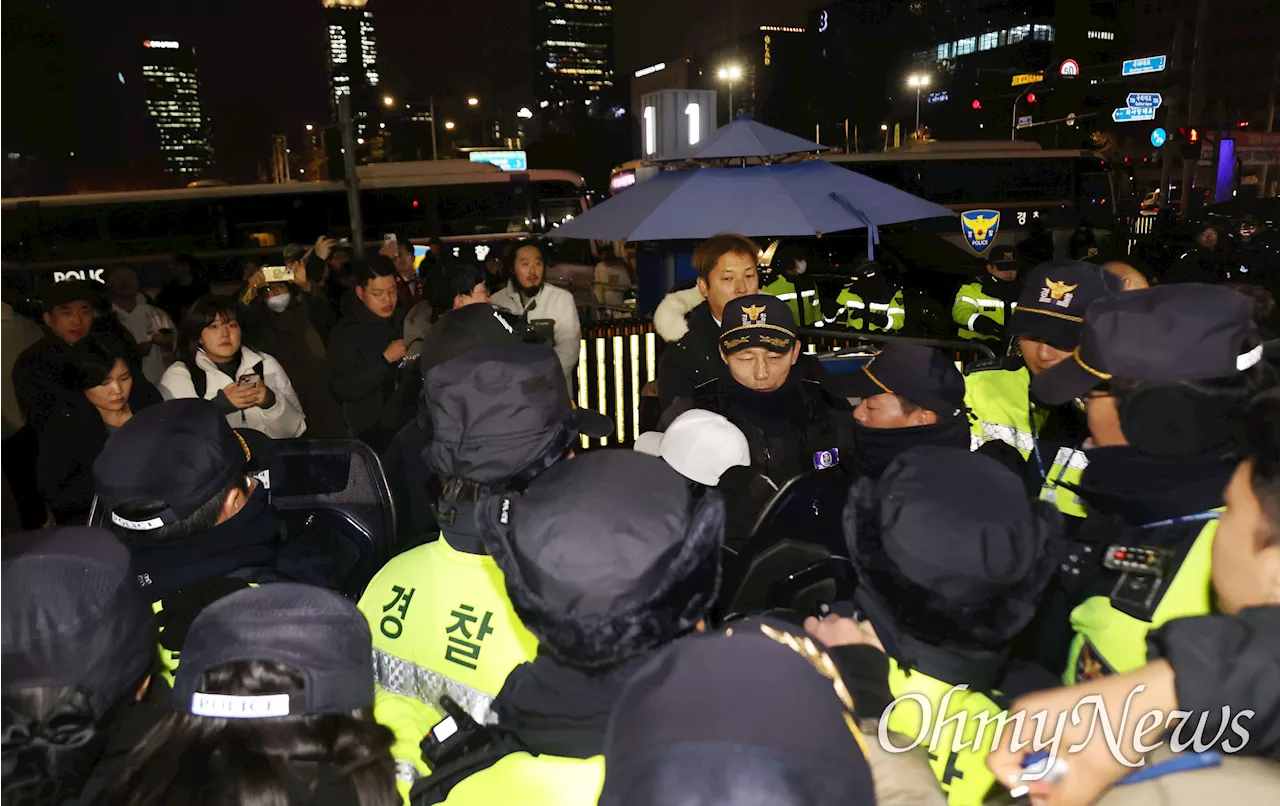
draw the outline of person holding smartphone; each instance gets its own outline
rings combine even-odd
[[[306,417],[287,373],[273,356],[243,344],[237,308],[232,299],[210,295],[193,305],[184,319],[179,333],[179,360],[172,364],[161,379],[159,387],[165,399],[200,398],[213,401],[232,427],[254,429],[272,438],[292,438],[301,436],[307,429]]]

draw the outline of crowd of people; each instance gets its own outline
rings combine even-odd
[[[805,276],[805,254],[789,249],[763,279],[757,243],[723,233],[693,251],[696,286],[668,297],[654,326],[667,343],[656,368],[657,424],[630,447],[581,450],[584,440],[614,435],[612,418],[574,404],[570,389],[582,331],[573,295],[546,281],[548,256],[539,243],[512,244],[504,282],[434,245],[419,262],[409,241],[393,238],[364,260],[330,237],[285,250],[280,265],[247,265],[239,292],[213,296],[184,258],[152,304],[129,267],[113,267],[103,285],[72,281],[52,285],[43,300],[45,328],[14,361],[11,386],[23,423],[5,441],[6,513],[24,520],[2,540],[5,802],[93,804],[607,804],[611,806],[794,804],[1122,803],[1269,802],[1280,783],[1280,374],[1253,299],[1221,283],[1150,283],[1131,266],[995,249],[986,276],[956,293],[956,335],[1012,349],[961,369],[954,356],[912,339],[892,339],[869,360],[824,363],[804,350],[805,326],[895,331],[903,303],[846,290],[833,317]],[[374,569],[330,519],[289,520],[273,501],[272,454],[297,437],[357,439],[378,454],[400,526],[396,554]],[[627,278],[608,255],[592,280],[597,303],[611,307]],[[1104,720],[1116,742],[1085,730]]]

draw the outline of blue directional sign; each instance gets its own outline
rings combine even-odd
[[[1117,123],[1126,122],[1134,122],[1155,120],[1155,108],[1140,108],[1124,107],[1115,109],[1112,114],[1113,121]]]
[[[1151,132],[1150,141],[1154,147],[1161,147],[1167,140],[1167,133],[1165,129],[1161,127],[1157,127]]]
[[[1133,108],[1149,108],[1154,109],[1159,108],[1162,104],[1162,94],[1148,92],[1146,93],[1129,93],[1126,102],[1127,106]]]
[[[1122,64],[1122,76],[1130,76],[1165,71],[1167,60],[1166,54],[1157,56],[1126,60]]]

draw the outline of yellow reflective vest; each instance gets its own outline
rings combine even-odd
[[[974,324],[979,317],[987,317],[993,320],[1003,328],[1016,303],[1010,304],[1006,311],[1006,304],[1003,300],[991,296],[984,291],[982,282],[975,281],[961,286],[956,295],[953,305],[952,314],[954,322],[958,325],[960,338],[970,340],[999,341],[1000,334],[985,336],[973,330]]]
[[[1029,402],[1031,375],[1029,369],[1024,366],[1017,369],[991,369],[975,371],[966,376],[965,404],[976,417],[971,422],[971,450],[975,450],[988,441],[1002,441],[1018,450],[1024,459],[1034,464],[1035,434],[1042,430],[1048,418],[1049,410],[1038,406],[1034,408],[1034,426]],[[1078,485],[1088,461],[1084,451],[1064,446],[1053,457],[1040,492],[1040,499],[1054,503],[1063,514],[1081,518],[1086,517],[1086,510],[1076,494],[1060,483]]]
[[[955,691],[955,686],[914,670],[905,673],[891,657],[890,663],[889,686],[894,699],[909,698],[895,703],[887,727],[914,740],[923,736],[920,745],[928,749],[931,767],[947,797],[949,806],[980,806],[996,779],[986,766],[985,758],[993,745],[997,719],[1005,712],[985,694],[968,689]]]
[[[447,806],[492,806],[498,804],[509,804],[523,806],[596,806],[603,784],[605,768],[603,754],[584,759],[541,755],[535,756],[525,752],[517,752],[504,757],[494,764],[469,776],[452,788],[443,802]]]
[[[443,537],[396,556],[379,571],[363,594],[358,606],[371,626],[375,688],[374,717],[394,732],[396,739],[392,752],[397,761],[397,784],[405,796],[416,779],[430,773],[419,750],[422,739],[443,717],[438,702],[447,694],[482,724],[486,723],[491,703],[513,668],[534,658],[538,642],[516,616],[506,593],[503,574],[491,557],[455,549]]]
[[[798,326],[822,326],[823,320],[818,293],[815,286],[799,289],[786,275],[779,272],[768,284],[760,288],[761,293],[773,295],[781,301],[785,302],[792,313]]]
[[[898,289],[890,300],[882,302],[869,302],[849,287],[845,287],[837,298],[837,322],[851,329],[872,332],[894,332],[902,329],[905,323],[905,310],[902,291]]]
[[[1210,613],[1212,604],[1211,559],[1213,541],[1219,521],[1213,519],[1203,527],[1165,590],[1148,622],[1114,609],[1108,596],[1093,596],[1074,608],[1070,618],[1075,633],[1063,679],[1068,686],[1110,674],[1120,674],[1135,670],[1147,663],[1147,633],[1171,620]]]

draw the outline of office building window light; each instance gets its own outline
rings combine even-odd
[[[955,44],[955,55],[960,56],[973,53],[976,49],[976,37],[970,37],[958,40]]]
[[[951,43],[942,43],[937,46],[937,60],[944,60],[950,58],[952,54],[951,47],[952,49]]]
[[[1013,45],[1030,38],[1031,32],[1031,25],[1027,24],[1010,28],[1008,32],[1008,44]]]
[[[1054,40],[1054,29],[1052,25],[1046,25],[1038,24],[1033,26],[1033,35],[1032,37],[1034,41],[1051,42]]]
[[[1115,35],[1113,32],[1090,30],[1087,33],[1087,38],[1100,40],[1111,41],[1115,39]]]
[[[1000,33],[996,31],[981,34],[978,39],[978,50],[983,51],[994,49],[999,46]]]

